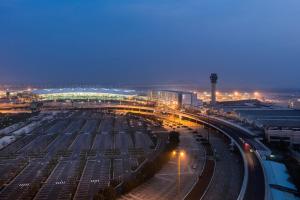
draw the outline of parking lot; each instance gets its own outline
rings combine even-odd
[[[149,131],[152,127],[152,124],[138,118],[127,115],[112,113],[104,113],[100,111],[79,111],[57,112],[50,118],[45,118],[46,114],[36,117],[40,125],[28,133],[22,135],[14,142],[10,144],[0,151],[0,183],[3,187],[0,191],[0,199],[16,199],[20,198],[49,199],[92,199],[95,194],[101,189],[105,188],[111,183],[117,184],[121,182],[136,169],[147,156],[153,154],[155,144]]]
[[[110,173],[111,167],[110,160],[108,159],[103,159],[101,160],[88,160],[82,176],[79,183],[77,191],[75,195],[75,199],[81,200],[88,199],[92,199],[94,195],[95,194],[102,188],[108,186],[110,178]]]

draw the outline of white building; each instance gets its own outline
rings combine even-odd
[[[197,98],[197,94],[189,92],[178,91],[164,90],[153,90],[155,91],[151,91],[148,96],[150,97],[150,99],[157,101],[160,103],[176,108],[188,107],[192,106],[194,107],[198,107],[202,105],[202,101]]]
[[[300,110],[288,109],[266,108],[256,108],[254,109],[238,109],[234,110],[234,116],[241,121],[245,122],[250,125],[263,129],[265,134],[265,137],[268,142],[281,142],[293,145],[300,145]]]
[[[268,142],[282,142],[295,145],[300,145],[300,128],[287,128],[271,127],[267,127],[269,128],[265,128],[265,136]]]

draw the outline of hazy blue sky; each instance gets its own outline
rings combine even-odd
[[[0,82],[16,82],[75,83],[124,84],[179,83],[193,83],[201,85],[208,84],[208,77],[210,72],[217,72],[223,85],[229,87],[247,87],[252,86],[264,88],[269,87],[300,87],[300,0],[84,0],[0,0]]]

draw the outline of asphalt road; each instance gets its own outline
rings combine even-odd
[[[243,172],[244,168],[243,166],[243,162],[239,153],[234,153],[230,151],[228,143],[229,141],[223,137],[221,133],[212,132],[210,135],[210,141],[215,152],[216,159],[215,166],[215,170],[212,181],[209,187],[202,200],[232,200],[237,198],[240,192],[243,180]],[[203,137],[206,137],[207,132],[206,130],[201,133]]]
[[[247,200],[264,200],[265,192],[265,186],[263,170],[261,165],[258,159],[255,154],[248,151],[249,150],[244,150],[247,162],[247,165],[249,174],[247,186],[244,199]],[[200,119],[204,121],[208,122],[217,127],[218,127],[223,130],[239,143],[238,144],[244,149],[244,145],[243,142],[239,139],[241,138],[245,141],[250,144],[253,149],[257,150],[254,148],[260,145],[254,140],[250,140],[253,138],[250,136],[242,130],[230,126],[222,122],[214,120],[215,119],[208,119],[201,116],[199,116]]]

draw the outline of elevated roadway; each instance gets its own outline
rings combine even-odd
[[[179,113],[180,117],[185,118],[192,120],[195,120],[200,123],[203,122],[207,123],[207,125],[212,125],[222,130],[235,140],[239,146],[243,149],[246,160],[247,169],[248,173],[248,178],[246,188],[243,199],[248,200],[265,200],[265,181],[263,169],[259,160],[257,156],[254,151],[263,149],[258,142],[255,141],[254,138],[244,131],[235,127],[225,123],[219,120],[203,115],[181,114]]]

